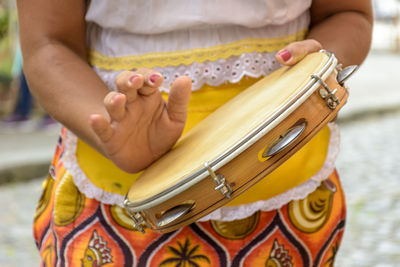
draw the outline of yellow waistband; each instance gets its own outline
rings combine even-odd
[[[316,173],[323,165],[326,157],[329,140],[329,129],[326,127],[318,134],[306,145],[286,162],[268,176],[268,178],[263,180],[237,198],[232,201],[229,205],[236,205],[248,203],[274,196],[304,182]],[[82,141],[78,139],[76,154],[78,162],[82,170],[94,185],[105,191],[116,194],[125,195],[133,183],[140,174],[129,174],[119,169],[110,161]],[[226,84],[216,87],[205,85],[202,89],[193,92],[189,104],[189,109],[187,123],[184,132],[185,133],[220,106],[258,80],[249,78],[244,78],[239,84]],[[167,95],[162,96],[167,98]]]
[[[238,56],[244,53],[249,53],[256,52],[263,53],[276,51],[295,41],[304,40],[308,29],[304,29],[293,34],[275,38],[253,38],[245,39],[225,44],[210,47],[196,48],[178,51],[162,52],[153,52],[148,54],[128,56],[112,57],[103,54],[93,49],[89,50],[89,60],[90,64],[99,68],[106,70],[119,70],[145,67],[146,68],[186,65],[190,65],[196,62],[215,61],[219,59],[226,59],[232,56]]]

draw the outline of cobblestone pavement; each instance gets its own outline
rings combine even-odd
[[[39,266],[39,256],[33,240],[32,228],[32,224],[35,207],[41,193],[41,179],[34,179],[30,181],[22,183],[11,183],[0,186],[0,201],[1,205],[0,212],[0,266],[4,267],[35,266]]]
[[[381,267],[400,266],[400,156],[399,152],[400,146],[400,112],[379,116],[370,117],[366,120],[351,122],[341,125],[341,151],[338,158],[337,165],[347,197],[348,213],[347,227],[337,261],[337,266],[355,266],[359,267],[368,266]]]
[[[345,267],[349,266],[366,267],[390,267],[399,266],[400,260],[400,190],[400,153],[398,153],[400,146],[400,139],[398,135],[400,131],[400,112],[372,117],[354,122],[341,123],[342,148],[337,164],[347,196],[348,210],[348,216],[347,227],[343,243],[338,255],[336,266]],[[8,184],[0,187],[0,203],[3,203],[0,213],[0,266],[25,266],[29,264],[33,266],[38,266],[39,258],[32,238],[31,223],[35,206],[41,191],[41,179],[35,179],[23,184]]]

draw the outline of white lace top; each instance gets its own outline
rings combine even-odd
[[[272,63],[273,53],[285,42],[289,42],[301,38],[309,24],[308,9],[312,0],[253,0],[249,1],[235,0],[167,0],[120,0],[116,1],[102,0],[92,0],[86,15],[88,43],[91,49],[91,60],[96,70],[110,88],[114,88],[114,81],[118,70],[145,67],[157,69],[165,76],[162,90],[168,91],[169,85],[176,77],[184,74],[192,77],[194,90],[199,89],[205,83],[216,86],[228,81],[235,83],[245,75],[256,77],[267,74],[280,66]],[[221,54],[221,45],[224,45],[224,50]]]
[[[87,11],[87,38],[90,50],[90,62],[95,70],[111,90],[115,89],[114,80],[120,70],[144,67],[156,69],[164,75],[164,83],[160,89],[168,92],[169,84],[179,75],[187,75],[192,78],[194,90],[201,88],[205,83],[216,86],[228,81],[234,83],[239,81],[244,75],[255,77],[266,75],[280,67],[273,59],[276,51],[286,44],[304,37],[309,24],[309,15],[308,10],[311,4],[311,0],[172,0],[92,0]],[[282,194],[270,199],[240,206],[221,208],[201,219],[232,220],[246,217],[258,210],[269,211],[280,207],[292,200],[303,198],[313,191],[334,169],[334,162],[338,152],[338,131],[334,125],[330,125],[331,135],[327,158],[321,170],[306,182]],[[95,198],[104,203],[122,205],[124,196],[106,192],[96,186],[85,176],[73,154],[76,148],[76,137],[69,131],[67,137],[66,148],[70,156],[65,158],[64,164],[73,174],[75,184],[88,197]]]

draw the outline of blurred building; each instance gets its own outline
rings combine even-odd
[[[375,20],[373,36],[372,50],[377,51],[393,52],[398,53],[400,52],[400,0],[373,0],[373,4]]]
[[[373,4],[375,19],[378,20],[384,21],[385,20],[392,20],[398,16],[400,4],[400,1],[396,0],[373,0]]]

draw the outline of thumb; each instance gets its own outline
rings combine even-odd
[[[308,54],[315,52],[316,52],[322,49],[322,45],[317,41],[313,39],[308,39],[306,40],[294,42],[290,44],[283,49],[278,52],[275,56],[276,60],[280,63],[284,65],[290,66],[295,64],[301,60]]]
[[[183,123],[186,121],[187,113],[187,106],[190,98],[191,92],[191,80],[188,76],[183,76],[176,79],[172,84],[168,98],[167,107],[168,114],[171,121],[179,122]]]

